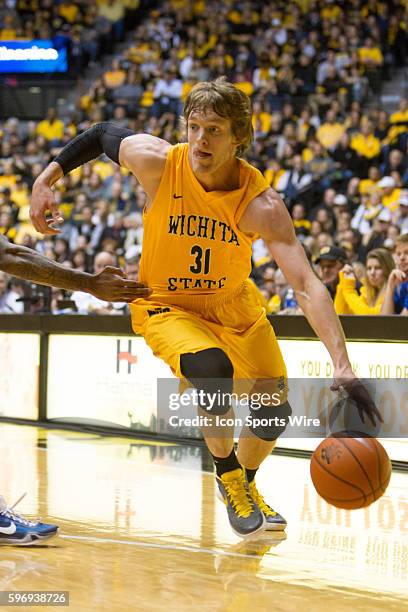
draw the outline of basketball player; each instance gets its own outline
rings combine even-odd
[[[272,424],[267,427],[253,425],[245,430],[239,441],[236,455],[231,430],[219,431],[214,424],[216,415],[226,415],[231,407],[216,403],[211,411],[212,421],[202,431],[215,463],[219,492],[226,506],[231,527],[239,535],[244,537],[263,529],[284,530],[286,520],[267,504],[257,489],[254,477],[261,463],[268,456],[285,426],[272,425],[283,420],[285,424],[291,411],[286,398],[286,369],[272,328],[256,298],[254,286],[248,281],[251,265],[251,245],[254,238],[261,236],[296,294],[302,310],[331,355],[335,370],[335,388],[345,384],[362,387],[354,377],[347,354],[343,332],[328,293],[311,269],[303,249],[295,236],[291,219],[282,200],[269,186],[259,171],[240,158],[252,141],[251,100],[223,77],[215,81],[196,84],[187,97],[183,113],[187,131],[187,143],[173,146],[157,137],[132,132],[107,122],[97,124],[69,142],[37,179],[33,187],[30,215],[35,228],[42,233],[55,234],[59,231],[51,225],[63,221],[54,200],[52,187],[64,174],[104,153],[136,176],[148,196],[144,214],[144,238],[139,277],[154,291],[149,299],[139,299],[130,306],[134,332],[142,334],[155,355],[166,361],[177,377],[188,379],[207,398],[218,391],[232,393],[233,379],[254,380],[253,390],[274,390],[282,399],[277,407],[268,401],[252,414]],[[373,419],[373,407],[367,402],[365,409]],[[44,218],[48,211],[53,215],[51,224]]]
[[[14,276],[45,285],[59,287],[64,289],[86,291],[103,300],[109,301],[130,302],[138,297],[147,297],[150,291],[141,283],[127,279],[125,274],[119,268],[107,267],[97,275],[93,275],[71,269],[49,260],[32,250],[25,247],[10,243],[0,234],[0,269]],[[1,495],[0,498],[0,545],[29,545],[40,543],[56,535],[59,528],[55,525],[27,520],[12,510],[14,506],[10,509]]]

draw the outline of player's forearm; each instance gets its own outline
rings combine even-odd
[[[33,192],[39,185],[44,184],[48,186],[48,187],[52,187],[59,179],[63,177],[63,172],[61,167],[57,162],[51,162],[37,178],[33,186]]]
[[[344,333],[339,320],[334,309],[333,303],[327,290],[317,278],[313,276],[307,283],[302,291],[297,290],[296,295],[300,306],[309,323],[326,347],[330,355],[336,370],[346,370],[351,367],[347,353]]]
[[[44,285],[57,287],[69,290],[88,291],[92,290],[93,277],[89,274],[67,268],[60,264],[56,263],[25,247],[11,244],[6,244],[8,245],[0,249],[0,268],[11,275]]]

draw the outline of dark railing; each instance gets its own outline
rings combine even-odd
[[[116,317],[107,315],[79,315],[0,315],[0,332],[37,332],[43,334],[58,333],[112,335],[132,335],[132,331],[129,316]],[[340,319],[347,339],[352,340],[404,342],[408,342],[408,318],[397,316],[342,316]],[[271,315],[269,319],[278,338],[297,339],[317,338],[306,319],[302,316]]]

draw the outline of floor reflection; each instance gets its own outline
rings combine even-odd
[[[250,606],[258,610],[270,610],[272,606],[284,610],[298,609],[307,603],[309,610],[320,610],[332,605],[335,610],[403,609],[408,590],[408,474],[395,472],[385,496],[368,509],[348,512],[329,506],[317,496],[310,481],[308,460],[281,456],[270,456],[259,472],[259,488],[267,493],[266,497],[288,520],[287,534],[264,534],[254,540],[242,541],[230,531],[223,505],[215,499],[214,476],[203,468],[209,465],[202,448],[198,447],[0,424],[2,454],[1,493],[11,502],[28,490],[20,511],[60,523],[62,535],[47,547],[29,549],[2,547],[0,551],[0,590],[70,590],[72,610],[151,610],[178,609],[247,610]]]

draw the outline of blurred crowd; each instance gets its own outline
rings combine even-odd
[[[5,3],[0,12],[0,38],[28,36],[50,37],[50,30],[68,40],[72,61],[81,56],[80,66],[96,61],[132,27],[124,43],[100,78],[95,79],[87,92],[79,98],[76,110],[60,118],[52,107],[41,122],[24,122],[11,118],[0,125],[0,232],[15,242],[29,246],[65,265],[93,272],[98,253],[123,266],[130,265],[136,275],[143,239],[142,214],[146,196],[135,178],[103,157],[74,171],[56,185],[56,197],[66,221],[58,238],[44,238],[33,230],[28,215],[30,189],[36,177],[67,141],[97,121],[111,120],[136,132],[147,132],[174,143],[185,138],[179,120],[183,102],[194,83],[225,75],[252,98],[255,141],[245,157],[263,172],[270,185],[282,195],[292,217],[296,233],[315,269],[329,288],[339,314],[378,314],[385,307],[387,284],[394,283],[396,289],[404,278],[392,270],[405,259],[396,253],[406,248],[403,236],[408,234],[408,101],[402,97],[392,113],[375,104],[382,84],[406,64],[408,12],[404,3],[398,1],[352,0],[346,3],[323,0],[278,1],[272,3],[201,0],[172,0],[152,3],[112,0],[42,2],[18,0]],[[298,312],[296,297],[260,240],[253,248],[253,279],[268,312]],[[9,303],[34,311],[51,306],[54,312],[123,312],[109,305],[85,305],[60,292],[32,296],[32,289],[19,282],[9,289],[15,294]],[[0,298],[0,313],[6,308],[4,296]],[[360,302],[345,298],[352,293]],[[81,51],[75,51],[79,39]]]

